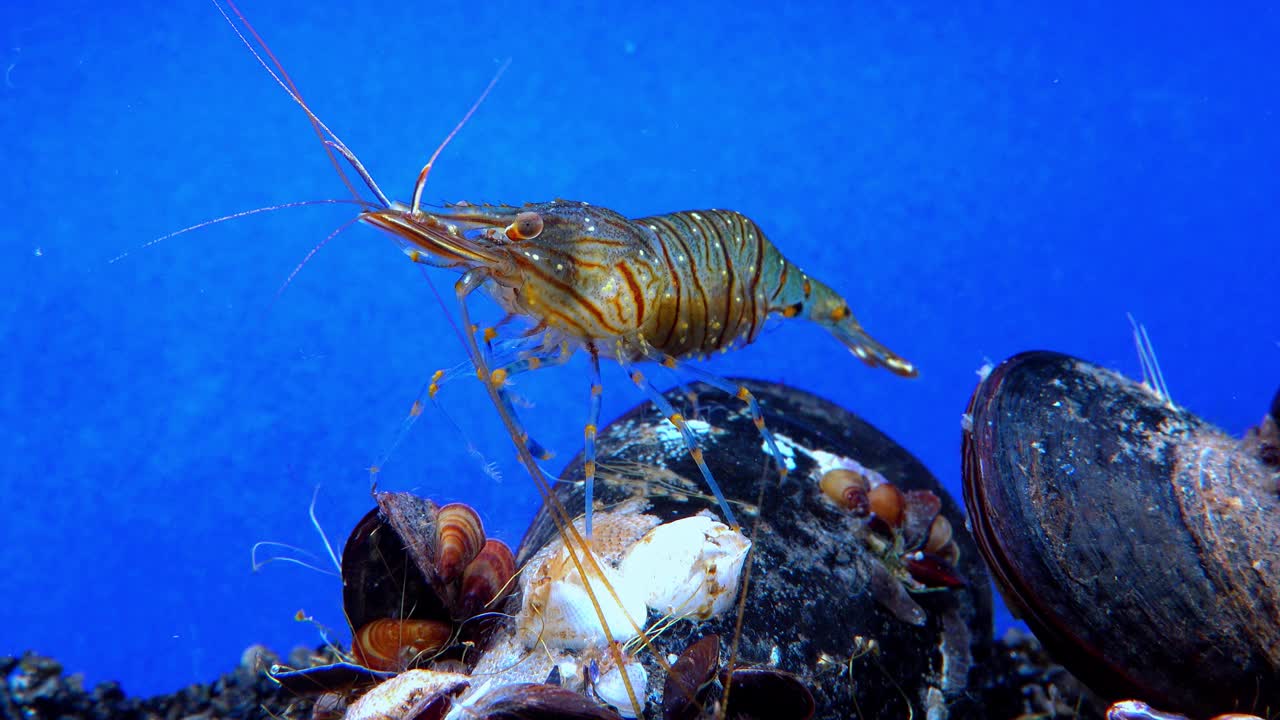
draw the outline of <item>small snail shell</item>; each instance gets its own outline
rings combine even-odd
[[[495,539],[488,539],[482,549],[463,571],[461,581],[461,593],[458,601],[457,614],[459,618],[471,617],[485,610],[487,606],[503,597],[510,591],[516,568],[514,556],[510,548],[504,543]]]
[[[460,503],[453,503],[440,508],[437,515],[437,527],[438,549],[436,564],[436,570],[441,580],[446,583],[452,582],[477,555],[486,541],[483,525],[477,513],[470,506]]]
[[[901,526],[905,518],[906,498],[903,492],[891,483],[885,483],[872,488],[868,493],[869,506],[872,513],[891,528],[897,528]]]
[[[397,620],[386,618],[370,622],[359,629],[352,638],[352,653],[360,664],[372,670],[389,671],[404,670],[416,656],[433,653],[447,645],[452,635],[452,627],[449,623],[430,620]]]
[[[933,520],[929,527],[928,536],[923,549],[927,552],[941,554],[944,547],[951,541],[953,534],[952,526],[945,516],[939,514]]]
[[[820,488],[827,496],[838,505],[850,511],[855,515],[861,517],[866,516],[870,511],[868,492],[871,486],[868,480],[863,474],[844,468],[836,468],[825,473],[820,480]]]

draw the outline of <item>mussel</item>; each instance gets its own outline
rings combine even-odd
[[[1264,426],[1241,443],[1145,386],[1088,362],[1052,352],[1027,352],[1004,361],[979,384],[970,403],[963,436],[965,498],[974,535],[1005,598],[1057,660],[1105,699],[1138,698],[1163,708],[1200,717],[1233,711],[1273,714],[1280,708],[1280,502],[1276,486],[1278,397]]]

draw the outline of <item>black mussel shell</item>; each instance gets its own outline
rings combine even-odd
[[[911,712],[923,719],[934,696],[952,719],[982,717],[971,676],[991,636],[991,599],[981,558],[961,522],[962,510],[912,453],[860,417],[822,398],[778,384],[742,381],[758,401],[766,423],[794,465],[783,482],[744,402],[699,382],[665,396],[695,427],[707,463],[752,541],[751,573],[735,664],[763,664],[798,677],[813,699],[818,717],[842,717],[857,702],[869,720],[899,720]],[[826,469],[819,458],[846,457],[878,472],[906,492],[927,489],[939,505],[921,496],[921,513],[940,512],[950,518],[959,552],[957,571],[970,581],[962,587],[915,593],[899,558],[888,564],[867,544],[866,519],[838,506],[823,493],[818,480]],[[689,453],[663,415],[647,401],[601,429],[597,437],[596,508],[611,508],[642,497],[648,513],[666,522],[703,512],[720,513]],[[727,612],[703,623],[680,622],[653,639],[654,654],[678,656],[697,640],[714,632],[728,645],[739,629],[737,612]],[[573,516],[583,512],[582,457],[567,467],[555,487],[558,499]],[[521,564],[557,534],[551,513],[544,509],[531,526],[517,554]],[[647,652],[638,654],[656,679],[662,671]],[[919,542],[927,532],[924,518],[912,532]],[[742,700],[752,692],[744,680]],[[865,652],[872,640],[879,652]]]
[[[470,710],[470,715],[485,720],[622,720],[618,714],[590,700],[580,693],[555,685],[532,683],[518,683],[498,687],[481,697]]]
[[[963,438],[965,496],[973,531],[1004,596],[1058,661],[1107,700],[1139,697],[1168,710],[1203,716],[1233,710],[1258,711],[1280,709],[1280,505],[1260,461],[1219,430],[1123,376],[1081,360],[1049,351],[1017,354],[994,369],[975,389]]]
[[[388,509],[402,527],[411,518],[435,514],[431,501],[403,493],[378,493],[379,507],[369,512],[353,529],[344,548],[341,563],[344,610],[353,633],[368,623],[382,618],[421,619],[447,618],[449,614],[445,600],[420,569],[422,551],[415,543],[416,533],[404,538],[388,518]],[[433,525],[430,537],[435,538]]]
[[[727,687],[725,717],[743,720],[810,720],[814,715],[816,706],[812,694],[800,679],[790,674],[771,668],[736,668],[732,673],[721,671],[721,685]]]

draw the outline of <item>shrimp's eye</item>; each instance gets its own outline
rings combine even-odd
[[[542,231],[544,227],[543,219],[539,213],[531,211],[517,213],[515,221],[504,230],[508,240],[526,240],[536,238]]]

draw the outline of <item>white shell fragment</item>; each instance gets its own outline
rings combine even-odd
[[[624,582],[642,596],[645,605],[666,617],[689,617],[705,620],[731,608],[735,600],[742,569],[750,546],[749,540],[741,533],[710,517],[695,515],[658,526],[651,530],[630,549],[619,567]]]
[[[635,637],[646,622],[649,608],[666,617],[707,619],[732,608],[750,543],[745,536],[711,517],[699,515],[659,525],[658,519],[647,514],[597,513],[596,531],[590,556],[578,546],[577,555],[608,626],[607,635],[587,590],[588,583],[562,540],[554,541],[533,557],[522,577],[524,602],[516,622],[516,634],[527,649],[543,643],[548,648],[575,650],[606,645],[607,641],[625,642]]]
[[[638,703],[643,705],[647,696],[647,672],[639,662],[633,659],[627,659],[621,671],[615,664],[603,671],[594,683],[595,693],[600,701],[614,708],[622,718],[639,718],[643,707],[638,708],[632,703],[621,673],[626,672]]]
[[[548,647],[574,650],[606,644],[608,640],[624,642],[638,636],[637,628],[644,627],[646,612],[643,596],[633,591],[627,593],[626,586],[618,572],[593,553],[589,555],[578,548],[578,558],[589,579],[589,584],[571,558],[567,548],[561,546],[560,551],[545,561],[529,578],[524,587],[524,603],[517,621],[517,633],[527,648],[544,642]],[[588,583],[600,608],[599,614],[587,591]],[[599,615],[603,614],[608,627],[607,635]]]

